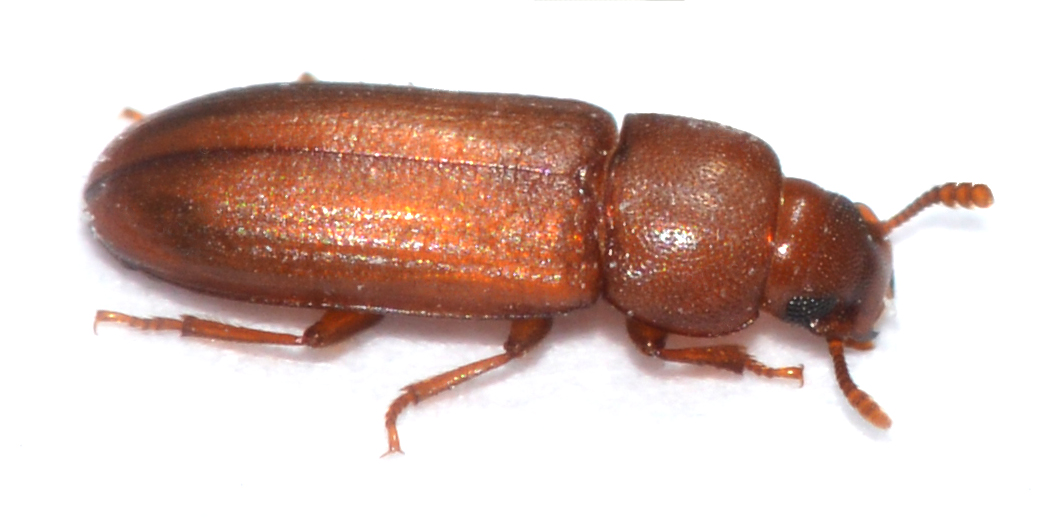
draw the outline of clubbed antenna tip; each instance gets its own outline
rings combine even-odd
[[[950,207],[961,206],[967,208],[985,208],[990,206],[994,200],[992,192],[988,186],[983,184],[963,183],[948,183],[934,187],[926,192],[899,213],[882,224],[883,233],[887,234],[928,207],[935,204],[943,204]]]

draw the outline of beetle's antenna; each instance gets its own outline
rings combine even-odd
[[[888,429],[892,423],[890,418],[868,394],[856,386],[850,376],[844,356],[844,342],[837,339],[830,339],[828,343],[830,352],[834,365],[836,378],[841,389],[851,405],[859,412],[862,417],[875,426],[882,429]]]
[[[904,223],[928,207],[935,204],[943,204],[950,207],[961,206],[967,208],[985,208],[990,206],[994,201],[992,193],[988,186],[983,184],[963,183],[947,183],[934,187],[926,192],[900,212],[881,225],[882,232],[886,235],[898,226]]]

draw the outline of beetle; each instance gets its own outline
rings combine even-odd
[[[201,97],[137,120],[105,149],[89,176],[84,195],[95,237],[124,264],[174,284],[208,294],[257,303],[324,309],[322,318],[298,335],[263,331],[192,317],[146,318],[100,309],[94,323],[115,322],[149,330],[179,330],[182,335],[254,343],[319,347],[334,344],[371,326],[387,314],[512,320],[502,353],[406,386],[385,413],[388,453],[401,452],[396,422],[403,409],[524,355],[547,335],[553,317],[605,299],[626,315],[628,335],[640,352],[658,359],[803,381],[803,366],[768,367],[735,344],[666,349],[668,334],[715,338],[743,329],[764,312],[805,328],[826,341],[840,388],[852,406],[872,425],[887,429],[892,421],[876,402],[852,382],[844,358],[845,347],[869,348],[893,283],[890,232],[930,205],[989,207],[994,197],[985,184],[949,183],[932,188],[891,219],[880,221],[869,208],[803,180],[783,177],[775,152],[758,137],[714,122],[658,114],[627,114],[619,131],[609,112],[584,102],[531,96],[450,92],[407,87],[311,82],[244,87]]]

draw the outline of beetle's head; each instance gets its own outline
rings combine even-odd
[[[765,295],[764,309],[785,321],[806,327],[815,334],[830,338],[865,342],[874,338],[873,326],[885,309],[885,298],[892,295],[890,286],[892,273],[891,246],[869,209],[837,194],[828,192],[809,182],[790,178],[785,181],[773,243],[774,250]]]
[[[799,179],[786,179],[784,185],[782,202],[772,244],[774,249],[764,300],[764,309],[785,321],[800,325],[830,340],[867,343],[875,337],[874,326],[884,311],[886,298],[892,297],[892,265],[891,246],[886,237],[890,231],[930,205],[938,203],[968,207],[986,207],[992,203],[992,194],[985,185],[947,184],[930,190],[899,214],[885,222],[879,221],[868,207]]]

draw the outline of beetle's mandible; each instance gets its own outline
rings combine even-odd
[[[721,336],[749,326],[763,310],[825,339],[841,390],[861,415],[876,427],[889,428],[889,416],[849,378],[844,347],[870,347],[885,298],[891,295],[892,261],[888,233],[931,204],[988,207],[994,198],[986,185],[948,183],[933,188],[892,218],[880,222],[868,208],[803,180],[784,177],[772,149],[756,136],[715,123],[665,115],[627,115],[619,132],[610,113],[583,102],[527,96],[446,92],[404,87],[302,82],[241,88],[201,97],[138,120],[108,146],[91,173],[84,193],[96,237],[122,262],[171,283],[209,294],[252,302],[324,309],[324,316],[300,335],[267,332],[195,318],[141,318],[110,311],[98,311],[95,322],[113,321],[147,329],[174,329],[191,336],[280,345],[328,346],[376,323],[385,314],[508,319],[513,323],[502,353],[407,386],[385,413],[390,453],[401,451],[395,422],[403,409],[523,355],[547,335],[553,316],[590,305],[602,296],[626,315],[629,336],[642,353],[665,360],[802,380],[802,367],[768,368],[736,344],[674,349],[664,347],[668,335]]]

